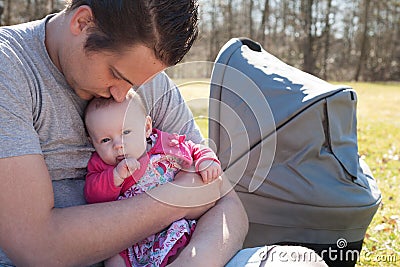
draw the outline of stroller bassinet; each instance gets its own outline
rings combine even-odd
[[[346,86],[335,86],[286,64],[265,51],[256,43],[250,40],[233,38],[223,47],[218,56],[212,73],[209,109],[209,136],[214,142],[225,173],[232,182],[247,211],[251,226],[260,225],[262,230],[255,235],[252,245],[259,245],[283,242],[293,242],[323,244],[334,244],[340,239],[349,242],[353,242],[362,240],[381,200],[380,192],[368,167],[358,154],[357,140],[356,111],[357,96],[354,90]]]

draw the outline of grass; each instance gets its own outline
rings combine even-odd
[[[360,261],[358,266],[400,266],[400,211],[399,206],[400,196],[400,111],[400,83],[392,83],[388,84],[376,83],[349,83],[357,91],[358,97],[358,135],[359,153],[364,159],[370,167],[377,181],[379,187],[382,193],[382,203],[367,232]]]
[[[204,80],[197,80],[195,83],[191,80],[179,80],[175,81],[192,112],[194,116],[196,122],[200,128],[203,135],[206,139],[208,136],[208,110],[209,88],[209,81],[202,79]]]
[[[358,137],[359,153],[372,170],[382,194],[382,203],[368,229],[359,261],[356,266],[400,266],[400,211],[399,207],[400,197],[400,93],[400,83],[346,83],[356,90],[358,97],[358,107],[357,111],[358,125]],[[177,83],[190,107],[203,134],[207,137],[208,125],[207,121],[209,86],[207,81],[191,82],[180,79]]]

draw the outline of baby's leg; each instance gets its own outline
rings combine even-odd
[[[126,266],[125,262],[121,255],[118,254],[106,260],[105,261],[104,263],[105,267],[126,267]]]

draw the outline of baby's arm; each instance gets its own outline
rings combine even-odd
[[[87,171],[86,179],[84,189],[84,194],[85,198],[88,203],[95,203],[112,201],[117,199],[120,194],[122,189],[121,185],[123,181],[122,177],[126,178],[122,170],[120,170],[121,173],[115,170],[119,168],[123,169],[124,163],[115,167],[105,164],[100,158],[97,153],[94,153],[91,158],[88,164]],[[122,180],[121,184],[117,185],[119,180]],[[115,172],[119,175],[116,178]],[[125,160],[120,162],[124,162]],[[128,170],[129,173],[129,167]]]
[[[100,157],[95,153],[94,153],[88,164],[86,178],[84,188],[84,194],[85,198],[88,203],[93,203],[106,202],[116,200],[120,193],[122,187],[115,187],[114,182],[113,171],[114,167],[106,164],[100,160]]]
[[[190,141],[185,142],[188,144],[192,151],[192,155],[195,165],[196,170],[201,176],[204,183],[209,183],[213,181],[219,177],[222,173],[222,169],[220,163],[220,162],[214,152],[208,147],[204,145],[200,144],[195,144]]]

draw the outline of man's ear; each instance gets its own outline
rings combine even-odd
[[[145,126],[146,138],[149,138],[150,134],[151,136],[152,130],[152,120],[150,116],[146,116]]]
[[[90,7],[85,5],[82,5],[75,10],[74,13],[71,18],[70,25],[70,29],[72,34],[77,35],[85,31],[89,28],[94,26],[95,25],[93,21],[93,15],[92,11]]]

